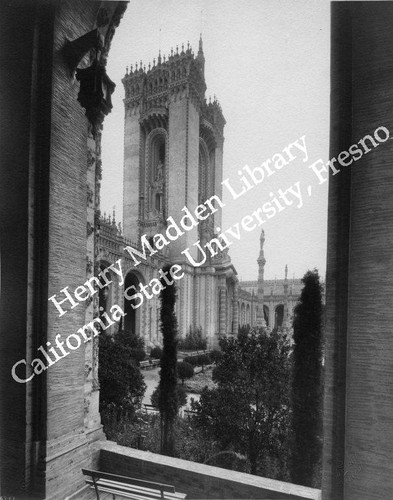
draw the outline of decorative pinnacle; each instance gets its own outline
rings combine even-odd
[[[199,46],[199,48],[198,53],[202,53],[203,55],[203,48],[202,33],[200,33]]]
[[[287,280],[288,272],[288,267],[286,263],[285,270],[285,280]]]
[[[158,61],[158,65],[162,64],[161,63],[161,50],[159,50]]]

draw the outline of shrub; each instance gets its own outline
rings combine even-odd
[[[127,331],[121,330],[115,336],[115,342],[129,349],[132,359],[138,362],[145,360],[146,354],[144,347],[144,340],[139,336]]]
[[[179,407],[182,406],[186,405],[187,401],[187,395],[186,391],[184,387],[180,385],[178,385],[176,389],[177,396],[178,402]],[[158,385],[157,387],[153,392],[151,396],[151,404],[156,407],[158,407],[159,400],[160,394],[160,389]]]
[[[145,350],[142,348],[134,348],[136,349],[132,349],[131,354],[132,359],[133,359],[139,363],[139,362],[144,360],[146,356]]]
[[[222,358],[223,354],[220,350],[216,349],[213,349],[209,354],[210,358],[213,363],[218,363]]]
[[[191,350],[199,350],[197,349],[203,350],[207,348],[207,340],[203,337],[201,328],[193,329],[190,326],[190,330],[185,338],[179,339],[178,344],[178,349]]]
[[[197,366],[198,366],[198,360],[199,356],[186,356],[183,361],[189,364],[194,367]]]
[[[201,366],[202,366],[202,372],[204,372],[204,366],[210,363],[210,358],[209,356],[205,354],[202,354],[198,356],[198,365]]]
[[[161,359],[162,353],[162,349],[159,347],[157,346],[153,348],[150,353],[150,357],[156,359]]]
[[[146,387],[141,373],[135,361],[132,357],[132,350],[113,339],[108,335],[102,332],[99,337],[99,362],[100,406],[101,410],[109,406],[116,408],[116,411],[125,410],[129,409],[133,410],[140,406]]]
[[[177,365],[178,376],[182,379],[182,384],[184,384],[184,380],[187,379],[192,378],[194,374],[194,370],[193,366],[189,363],[184,361],[183,362],[179,362]]]

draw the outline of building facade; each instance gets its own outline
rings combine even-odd
[[[226,249],[220,251],[216,231],[221,225],[221,210],[217,211],[138,266],[124,250],[127,245],[140,250],[144,241],[153,241],[166,232],[171,220],[179,221],[186,208],[191,212],[199,205],[210,199],[215,204],[214,194],[221,199],[222,191],[224,127],[225,120],[217,99],[207,102],[205,98],[204,57],[201,38],[196,57],[189,45],[173,51],[167,60],[159,55],[147,69],[141,65],[129,68],[123,80],[125,91],[124,186],[123,230],[116,224],[115,216],[101,218],[98,245],[98,257],[102,270],[121,257],[126,277],[124,286],[112,286],[105,298],[105,310],[115,303],[124,304],[124,329],[141,335],[149,346],[161,343],[159,320],[160,301],[157,295],[139,306],[123,296],[123,291],[132,285],[147,284],[167,264],[180,264],[186,276],[178,282],[178,297],[176,308],[180,335],[184,336],[192,329],[201,328],[209,346],[217,345],[219,336],[238,331],[237,299],[238,279]],[[207,252],[205,262],[201,265],[201,249],[210,244],[213,251]],[[190,248],[190,254],[197,265],[193,266],[182,252],[185,248]]]
[[[303,285],[300,279],[288,279],[288,266],[285,266],[285,279],[264,280],[264,270],[266,262],[264,254],[265,235],[263,229],[260,238],[260,252],[257,260],[258,266],[258,279],[254,281],[240,281],[238,296],[239,326],[260,326],[266,327],[271,330],[278,328],[291,332],[292,326],[292,321],[295,306],[299,298]],[[263,310],[263,318],[259,312]]]

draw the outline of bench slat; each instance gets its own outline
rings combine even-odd
[[[95,481],[99,489],[108,488],[118,491],[139,494],[146,497],[151,498],[161,498],[161,490],[157,489],[148,488],[142,487],[135,485],[127,485],[123,483],[100,479]],[[91,485],[93,485],[93,481],[89,479],[86,482]]]
[[[116,488],[107,487],[102,485],[97,485],[100,492],[115,494],[136,500],[157,499],[162,499],[160,492],[155,491],[155,496],[147,496],[143,494],[137,492],[120,490]],[[164,492],[164,500],[182,500],[186,499],[187,494],[179,493],[172,493]],[[94,489],[94,485],[91,485],[91,488]],[[87,484],[93,484],[90,482]]]
[[[100,478],[113,481],[114,482],[123,483],[131,485],[135,485],[147,488],[162,490],[171,493],[175,493],[176,491],[174,486],[166,484],[146,481],[130,477],[117,475],[109,473],[104,472],[85,469],[81,469],[83,474],[91,477],[95,476],[98,485]]]

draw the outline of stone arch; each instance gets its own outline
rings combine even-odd
[[[145,198],[145,213],[157,217],[165,218],[167,213],[167,205],[168,149],[168,135],[166,130],[162,127],[156,127],[147,135],[145,150],[146,153],[145,184],[144,194]]]
[[[269,319],[270,317],[269,312],[270,314],[269,305],[268,307],[265,303],[263,306],[264,316],[266,326],[270,326],[270,323]]]
[[[240,313],[240,318],[241,324],[243,327],[246,323],[245,310],[245,304],[243,301],[241,304]]]
[[[235,279],[231,276],[227,278],[226,283],[226,329],[227,333],[231,333],[234,332],[234,310],[236,302],[235,299]]]
[[[140,301],[137,297],[133,297],[138,293],[140,283],[145,284],[145,280],[142,274],[133,268],[126,273],[124,284],[124,311],[125,315],[123,319],[123,324],[122,326],[125,331],[139,336],[142,335],[141,326],[141,315],[143,304],[139,305]]]
[[[113,296],[112,298],[114,280],[115,278],[113,274],[108,268],[111,264],[107,261],[101,260],[98,263],[99,274],[106,270],[105,275],[113,282],[105,287],[99,289],[98,294],[99,316],[101,316],[103,312],[108,312],[110,308],[113,303]]]
[[[275,308],[274,324],[274,328],[280,328],[283,326],[284,314],[284,305],[282,304],[278,304]]]
[[[206,143],[200,136],[199,141],[199,182],[198,180],[199,187],[198,191],[199,197],[199,202],[203,203],[209,195],[209,178],[210,166],[209,151]]]

